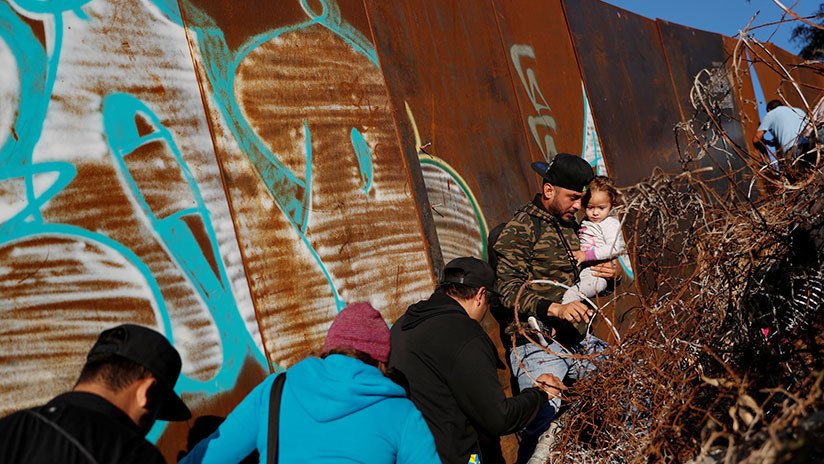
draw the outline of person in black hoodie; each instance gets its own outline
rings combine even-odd
[[[560,379],[549,374],[539,376],[534,387],[525,389],[516,396],[507,399],[498,380],[496,369],[501,365],[492,342],[479,323],[488,310],[494,282],[494,272],[487,263],[472,257],[463,257],[452,260],[445,266],[442,279],[432,296],[409,307],[406,313],[396,321],[391,330],[391,351],[389,366],[403,372],[408,382],[411,399],[421,412],[433,435],[439,456],[444,463],[469,463],[486,462],[480,454],[479,432],[496,437],[518,431],[530,422],[552,394],[556,394],[564,387]]]

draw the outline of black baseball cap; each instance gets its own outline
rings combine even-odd
[[[139,364],[143,366],[151,372],[157,381],[160,404],[158,412],[158,419],[172,421],[191,419],[191,412],[184,402],[174,391],[174,386],[179,376],[182,365],[179,353],[163,335],[156,331],[147,327],[133,324],[124,324],[103,331],[87,356],[87,362],[103,361],[112,356],[119,356]]]
[[[452,260],[444,267],[443,277],[440,283],[455,283],[464,285],[473,288],[478,288],[483,287],[494,293],[495,273],[489,264],[479,259],[472,257],[460,257]],[[459,273],[451,272],[451,271],[463,271]]]
[[[551,162],[535,162],[531,163],[531,168],[543,178],[544,182],[559,187],[574,191],[583,193],[586,187],[591,181],[595,177],[592,169],[588,162],[579,156],[565,153],[558,153]]]

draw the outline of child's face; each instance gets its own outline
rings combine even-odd
[[[586,207],[585,214],[589,220],[595,223],[599,223],[608,216],[612,208],[612,206],[609,195],[605,192],[601,191],[592,191],[590,197],[589,201]]]

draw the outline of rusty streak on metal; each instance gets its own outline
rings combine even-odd
[[[619,185],[629,185],[649,175],[656,166],[668,171],[681,170],[677,155],[674,126],[680,122],[677,100],[673,92],[663,50],[654,21],[596,0],[566,0],[564,4],[571,33],[603,145],[605,157],[613,175]]]

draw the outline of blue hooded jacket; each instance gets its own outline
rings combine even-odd
[[[335,354],[324,359],[308,358],[289,368],[282,395],[279,429],[279,463],[332,462],[393,463],[440,463],[433,438],[421,414],[407,397],[404,389],[387,378],[376,368],[351,357]],[[256,448],[260,454],[260,463],[266,463],[269,401],[271,386],[276,375],[272,374],[253,390],[230,414],[217,431],[197,445],[184,459],[182,463],[235,463],[244,458]]]

